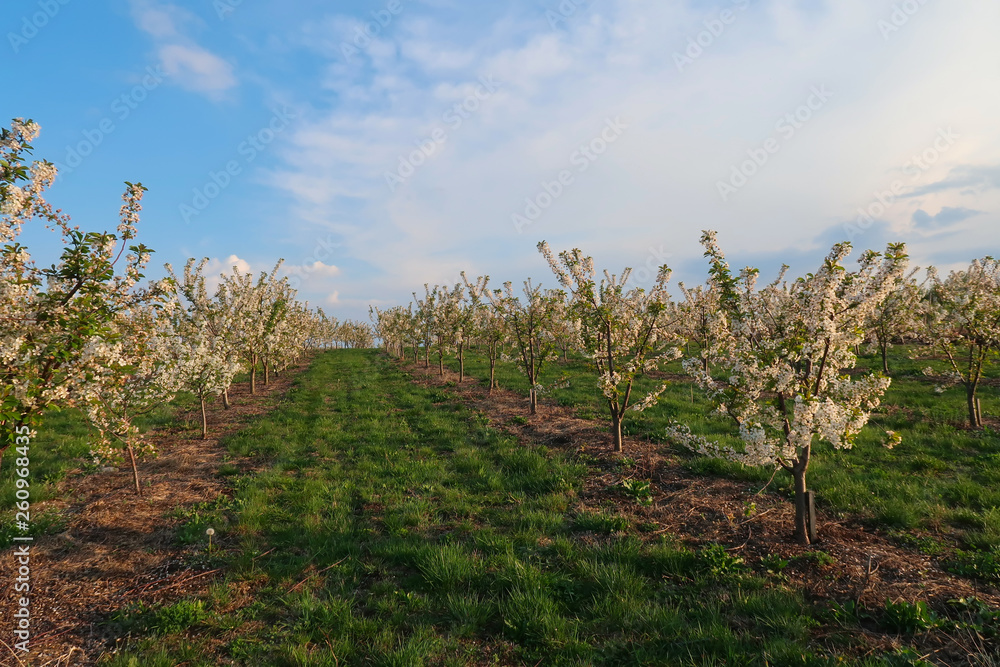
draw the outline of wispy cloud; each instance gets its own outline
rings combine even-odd
[[[960,207],[943,207],[937,214],[932,216],[922,209],[918,209],[913,215],[912,220],[919,230],[938,230],[961,222],[970,218],[981,214],[983,212]]]
[[[1000,165],[994,166],[980,166],[964,165],[952,169],[946,177],[928,185],[916,189],[909,195],[913,197],[940,192],[958,191],[964,194],[976,194],[1000,188]]]
[[[461,270],[494,274],[495,279],[546,275],[533,246],[540,239],[601,254],[608,265],[642,264],[648,247],[669,244],[679,264],[699,256],[697,229],[711,227],[754,254],[806,251],[822,256],[827,238],[889,181],[912,154],[933,139],[938,128],[954,124],[969,140],[948,151],[915,183],[906,183],[907,195],[861,243],[944,229],[999,203],[973,197],[1000,182],[1000,173],[984,169],[964,171],[956,165],[996,162],[975,138],[991,133],[997,94],[979,85],[987,71],[985,19],[1000,16],[993,3],[977,0],[968,14],[931,4],[888,44],[877,26],[889,2],[803,3],[791,0],[717,4],[607,0],[589,4],[553,31],[543,12],[515,2],[487,28],[470,29],[457,15],[446,20],[424,6],[413,4],[349,63],[337,48],[354,27],[342,15],[309,22],[338,29],[327,39],[315,26],[302,33],[303,48],[326,59],[321,97],[298,128],[271,182],[289,196],[303,237],[316,228],[334,231],[343,253],[359,263],[338,277],[342,302],[407,292],[425,281],[447,282]],[[522,236],[511,227],[510,214],[539,192],[608,118],[620,117],[629,125],[628,135],[594,165]],[[781,130],[777,124],[821,84],[838,93],[731,201],[720,202],[715,182],[754,147]],[[487,74],[504,83],[406,182],[389,192],[384,175],[426,139],[448,109],[465,96],[464,86]],[[673,56],[733,6],[739,11],[692,65],[679,72]]]
[[[198,46],[187,46],[179,44],[170,44],[160,48],[159,53],[165,72],[186,89],[216,97],[238,84],[231,65],[217,56]]]
[[[173,81],[185,89],[205,95],[213,99],[221,99],[225,93],[238,85],[232,64],[221,57],[200,46],[186,33],[191,29],[200,25],[200,20],[188,11],[171,4],[159,4],[151,0],[131,0],[132,16],[137,26],[152,37],[156,43],[156,51],[164,70]]]

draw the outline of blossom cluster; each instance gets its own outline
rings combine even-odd
[[[28,160],[39,127],[31,121],[15,119],[10,128],[0,128],[0,409],[0,457],[11,444],[13,435],[21,426],[36,427],[47,407],[79,407],[90,419],[96,433],[95,454],[107,461],[154,452],[137,425],[137,417],[186,389],[203,398],[226,392],[250,350],[266,370],[280,370],[304,350],[334,339],[371,344],[371,334],[366,325],[337,324],[297,301],[286,280],[265,273],[256,283],[234,269],[214,295],[207,293],[201,265],[188,262],[182,276],[140,285],[153,251],[136,241],[145,188],[139,183],[126,183],[116,232],[83,232],[47,202],[44,193],[56,181],[57,170],[50,162]],[[17,243],[24,225],[39,222],[59,233],[64,247],[58,261],[47,269],[36,266],[27,247]]]
[[[670,435],[697,451],[751,465],[781,465],[790,469],[806,465],[814,442],[825,442],[836,448],[850,448],[891,382],[878,372],[854,377],[847,372],[856,365],[855,348],[863,342],[865,326],[901,280],[907,258],[901,245],[890,245],[884,254],[868,251],[862,255],[858,271],[849,271],[841,264],[850,251],[849,243],[836,244],[818,271],[790,282],[784,280],[784,270],[777,280],[759,289],[756,284],[757,270],[748,268],[733,276],[713,232],[704,232],[702,241],[711,264],[707,291],[716,293],[719,315],[702,319],[706,328],[704,354],[711,358],[721,378],[714,377],[700,358],[687,358],[684,367],[708,393],[721,412],[731,418],[738,430],[743,448],[720,447],[693,436],[683,426],[675,426]]]
[[[16,118],[9,129],[0,128],[0,322],[0,435],[0,456],[11,443],[10,435],[22,426],[37,426],[43,412],[51,406],[76,406],[86,409],[109,375],[108,368],[128,366],[128,331],[121,327],[122,318],[142,307],[152,291],[138,286],[151,253],[144,245],[127,245],[135,237],[144,186],[126,182],[117,234],[82,232],[47,202],[44,193],[56,180],[56,167],[45,161],[28,162],[32,140],[40,133],[37,124]],[[38,221],[60,234],[64,247],[57,263],[42,269],[33,262],[28,248],[18,243],[23,226]],[[117,430],[128,431],[127,421],[118,420]]]
[[[666,286],[671,274],[667,266],[660,267],[655,282],[648,292],[642,288],[626,289],[631,271],[628,267],[619,276],[604,270],[601,281],[595,279],[594,260],[577,249],[560,253],[558,259],[544,240],[537,247],[561,283],[570,293],[569,316],[576,322],[580,349],[589,360],[597,375],[597,383],[607,401],[612,423],[612,434],[616,450],[621,450],[621,422],[627,410],[642,411],[655,404],[667,385],[663,383],[632,404],[636,376],[660,369],[664,363],[680,357],[682,315],[668,294]]]

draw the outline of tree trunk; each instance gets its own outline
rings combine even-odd
[[[533,415],[537,414],[537,396],[536,391],[533,384],[529,392],[529,403],[530,407],[529,414]]]
[[[613,408],[611,410],[611,430],[613,446],[615,452],[623,452],[623,445],[621,423],[622,421],[618,411]]]
[[[887,375],[889,374],[889,369],[887,359],[887,344],[880,345],[880,348],[883,368],[883,372]]]
[[[967,395],[967,404],[970,422],[970,427],[974,429],[981,427],[981,419],[977,409],[976,400],[977,402],[976,393],[977,387],[970,383],[966,383]]]
[[[202,423],[202,439],[207,441],[207,419],[205,399],[203,395],[200,400],[201,405]]]
[[[137,495],[141,497],[142,495],[137,468],[136,460],[133,446],[130,444],[126,447],[130,459],[133,475]]]
[[[458,355],[460,376],[459,381],[460,385],[464,380],[464,344],[460,343],[458,347]]]
[[[489,392],[491,395],[495,386],[495,376],[496,358],[491,356],[490,363],[490,379]]]
[[[256,386],[256,365],[255,363],[251,366],[250,373],[251,395],[255,394]]]
[[[442,347],[439,351],[439,375],[443,377],[444,373],[444,369],[443,362],[444,352]]]
[[[807,522],[808,516],[806,480],[806,462],[797,462],[793,465],[792,472],[794,479],[795,497],[794,501],[795,505],[795,537],[799,544],[806,545],[810,544]]]
[[[270,371],[269,364],[265,361],[263,365],[264,367],[264,382],[265,386],[269,385],[270,381]]]
[[[223,392],[223,401],[224,409],[229,410],[231,406],[228,394],[228,386]]]
[[[429,346],[425,346],[424,348],[425,356],[425,369],[429,369]]]

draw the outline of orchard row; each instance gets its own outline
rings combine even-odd
[[[135,456],[153,452],[137,424],[140,417],[183,391],[195,395],[201,407],[202,437],[208,437],[206,402],[220,394],[227,409],[229,389],[237,373],[248,372],[252,393],[256,392],[259,372],[267,384],[272,374],[290,366],[306,349],[339,346],[370,347],[374,342],[369,324],[337,321],[299,301],[286,278],[277,276],[282,262],[256,278],[235,268],[221,275],[214,291],[207,288],[203,262],[188,261],[179,276],[166,264],[169,277],[140,285],[153,251],[141,244],[133,244],[145,187],[129,183],[123,199],[117,233],[82,232],[45,200],[44,193],[56,176],[55,166],[45,161],[26,162],[39,126],[16,119],[10,129],[0,129],[0,448],[0,458],[25,428],[36,430],[47,410],[74,406],[86,414],[98,435],[93,455],[109,463],[128,456],[135,472]],[[37,267],[27,248],[18,242],[23,226],[40,222],[61,234],[63,247],[58,262],[47,268]]]
[[[544,241],[538,245],[560,285],[547,290],[527,279],[518,294],[510,281],[490,290],[488,275],[448,286],[429,286],[407,306],[372,311],[377,335],[388,350],[402,358],[411,349],[415,361],[421,353],[427,366],[433,353],[443,374],[445,355],[455,354],[464,380],[464,351],[473,343],[489,358],[491,392],[497,363],[509,360],[529,380],[529,412],[536,413],[541,368],[571,348],[585,357],[605,400],[613,448],[622,452],[622,424],[629,414],[655,405],[667,384],[640,393],[635,380],[643,375],[657,376],[671,360],[681,359],[685,373],[706,392],[740,444],[731,448],[692,432],[687,424],[674,423],[665,436],[701,454],[744,464],[786,469],[795,481],[796,538],[809,544],[806,472],[819,446],[849,449],[890,386],[888,351],[894,344],[907,343],[926,359],[944,360],[951,371],[937,384],[962,384],[966,391],[970,429],[983,424],[977,395],[987,363],[1000,351],[1000,264],[990,256],[972,262],[968,268],[941,278],[932,267],[918,280],[917,269],[909,270],[904,244],[891,244],[882,252],[862,252],[855,270],[844,265],[852,244],[836,244],[816,272],[792,279],[786,276],[787,266],[770,284],[758,285],[758,269],[732,271],[711,230],[700,237],[708,264],[708,280],[692,288],[679,284],[680,300],[673,299],[666,287],[671,271],[663,265],[649,290],[630,284],[630,272],[596,274],[593,259],[576,249],[555,255]],[[855,372],[861,345],[880,353],[883,368],[877,372]],[[887,430],[884,443],[890,449],[901,441],[899,434]]]

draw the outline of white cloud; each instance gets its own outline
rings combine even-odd
[[[197,21],[196,17],[189,12],[174,5],[167,4],[163,5],[156,4],[151,0],[131,0],[131,12],[138,28],[158,39],[171,39],[179,36],[179,24],[189,24]]]
[[[157,44],[157,53],[167,75],[183,88],[206,95],[214,99],[219,99],[223,93],[238,85],[232,64],[200,46],[184,32],[181,26],[198,26],[202,23],[195,15],[173,4],[160,4],[150,0],[130,0],[133,18],[137,26],[152,37]]]
[[[645,263],[650,245],[671,247],[675,264],[700,257],[697,235],[701,228],[718,228],[723,246],[754,254],[815,247],[822,232],[852,219],[897,177],[906,161],[933,143],[939,128],[951,126],[963,137],[909,188],[934,184],[962,165],[1000,165],[1000,146],[994,120],[1000,108],[1000,89],[984,85],[1000,60],[1000,48],[989,34],[1000,18],[1000,6],[990,0],[970,0],[959,13],[944,3],[928,3],[887,41],[877,25],[894,11],[890,0],[805,3],[793,0],[752,1],[721,34],[711,36],[699,55],[679,72],[675,60],[729,2],[702,9],[651,0],[608,0],[581,11],[554,32],[543,19],[498,21],[494,30],[476,36],[428,21],[411,31],[403,20],[395,46],[383,35],[384,48],[351,68],[334,52],[323,82],[330,90],[330,106],[300,124],[273,183],[297,200],[296,215],[303,228],[337,229],[345,254],[371,266],[369,275],[340,276],[344,302],[405,294],[426,282],[449,282],[461,269],[494,274],[494,281],[532,276],[552,282],[533,245],[544,237],[558,249],[578,246],[612,268]],[[911,229],[915,209],[967,208],[985,212],[964,224],[986,236],[949,239],[949,250],[1000,241],[997,192],[942,191],[895,205],[886,217],[900,235]],[[509,219],[564,169],[573,170],[574,181],[521,236]],[[494,74],[504,85],[456,128],[448,127],[443,114],[484,74]],[[725,203],[716,187],[771,136],[780,139],[780,149]],[[630,128],[583,172],[576,171],[570,156],[599,135],[606,119],[623,116]],[[393,192],[384,178],[436,128],[444,128],[448,139]],[[805,104],[814,86],[825,85],[834,95],[788,138],[777,131],[776,121]],[[915,260],[935,249],[915,239]]]
[[[187,46],[179,44],[172,44],[161,47],[159,53],[166,74],[175,79],[182,87],[198,92],[217,95],[237,85],[232,66],[221,58],[197,46]]]
[[[294,265],[283,265],[284,273],[289,276],[291,286],[298,291],[313,293],[320,293],[329,290],[331,286],[331,279],[338,277],[341,273],[340,267],[327,264],[318,260],[310,264]]]
[[[315,275],[329,277],[340,275],[341,271],[337,266],[328,265],[318,260],[311,264],[297,266],[291,265],[285,267],[287,272],[291,274],[302,275]]]

